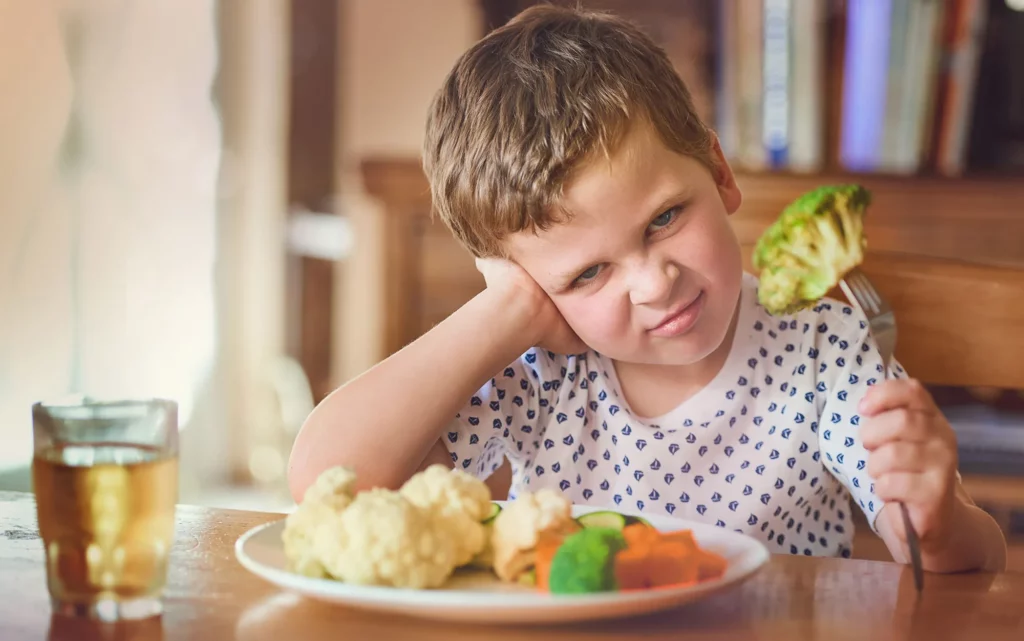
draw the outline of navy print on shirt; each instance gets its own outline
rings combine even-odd
[[[512,497],[542,488],[555,488],[577,504],[696,520],[747,533],[763,541],[774,552],[848,557],[854,533],[843,512],[856,504],[872,523],[882,507],[866,469],[867,454],[860,441],[857,405],[882,366],[861,313],[833,300],[787,317],[773,317],[756,303],[756,280],[746,275],[736,336],[725,366],[709,386],[665,415],[647,421],[633,413],[622,395],[612,361],[594,351],[568,357],[533,348],[487,383],[462,408],[442,439],[457,467],[484,479],[508,459],[513,469]],[[906,376],[901,367],[893,363],[893,376]],[[517,427],[492,431],[491,424]]]

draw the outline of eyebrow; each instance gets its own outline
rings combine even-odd
[[[645,230],[652,220],[674,206],[686,205],[692,194],[692,188],[688,186],[674,192],[670,196],[662,200],[644,220],[642,225]],[[578,276],[601,261],[596,258],[591,258],[581,266],[558,274],[555,279],[557,292],[562,293],[569,288]]]

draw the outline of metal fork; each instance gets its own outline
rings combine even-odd
[[[884,376],[889,379],[889,369],[896,343],[897,331],[893,309],[874,287],[868,278],[859,269],[855,268],[846,274],[839,284],[849,300],[861,309],[868,321],[871,334],[874,338],[883,360]],[[912,523],[905,504],[899,503],[905,528],[913,569],[914,583],[919,594],[923,588],[923,572],[918,535]]]

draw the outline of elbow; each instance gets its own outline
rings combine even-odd
[[[325,436],[330,434],[322,429],[317,408],[306,420],[300,429],[292,445],[287,466],[287,483],[291,496],[296,503],[301,503],[308,488],[315,483],[320,474],[337,463],[332,461],[338,454],[333,449],[338,445],[329,438],[325,444]]]
[[[316,454],[323,448],[316,445],[311,437],[308,419],[307,423],[302,426],[292,446],[287,467],[287,483],[290,494],[296,503],[301,503],[308,488],[315,483],[320,473],[329,466],[323,465],[322,457]]]
[[[293,445],[289,458],[287,469],[287,483],[290,494],[296,503],[301,503],[308,488],[314,484],[322,472],[335,466],[344,466],[355,472],[357,478],[355,492],[376,488],[398,489],[406,479],[392,474],[383,474],[384,470],[356,462],[357,458],[351,452],[334,450],[328,455],[322,444],[312,443],[305,429],[300,432]]]
[[[287,473],[287,482],[290,494],[296,503],[301,503],[307,489],[312,483],[308,470],[308,466],[304,464],[305,457],[300,455],[300,444],[298,439],[292,449],[288,464]]]

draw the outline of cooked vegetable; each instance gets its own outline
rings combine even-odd
[[[760,272],[759,301],[771,314],[790,314],[811,305],[835,287],[847,272],[862,262],[866,245],[863,229],[863,216],[870,202],[870,193],[860,185],[822,186],[802,195],[784,209],[780,216],[759,238],[753,253],[753,264]]]
[[[505,507],[491,501],[486,485],[465,473],[436,465],[414,476],[398,491],[379,488],[357,493],[354,472],[340,467],[325,471],[307,493],[297,511],[288,517],[282,537],[286,556],[292,571],[319,578],[331,578],[351,583],[419,589],[442,587],[456,569],[474,568],[493,571],[501,580],[558,594],[575,594],[646,588],[697,581],[721,575],[726,567],[725,559],[701,549],[689,531],[662,533],[641,518],[601,509],[573,519],[571,502],[562,494],[549,488],[523,494]]]
[[[572,517],[572,503],[558,491],[545,488],[532,493],[523,493],[501,511],[492,523],[493,568],[496,575],[504,581],[515,582],[520,575],[534,567],[537,544],[543,534],[567,534],[578,530],[579,526]]]
[[[502,507],[497,503],[492,502],[488,515],[484,518],[483,522],[485,525],[490,524],[497,518],[498,514],[502,511]]]
[[[584,528],[598,527],[611,528],[621,530],[626,526],[626,518],[624,515],[610,511],[596,511],[576,517],[577,522]]]
[[[620,530],[630,525],[639,524],[650,527],[650,523],[643,518],[627,515],[612,511],[595,511],[577,517],[576,520],[583,528],[596,527],[606,527],[618,529]]]
[[[327,520],[316,532],[315,543],[320,560],[330,576],[348,583],[366,585],[380,585],[415,589],[440,587],[458,566],[458,559],[466,557],[468,541],[462,537],[458,523],[433,512],[419,508],[397,493],[378,488],[359,493],[345,510]]]
[[[340,512],[349,506],[353,500],[356,477],[352,471],[342,467],[334,467],[322,473],[307,490],[299,507],[287,517],[282,537],[285,554],[291,569],[300,574],[320,579],[328,574],[323,566],[315,541],[315,531],[333,515]]]
[[[535,557],[535,567],[531,572],[535,586],[539,589],[545,591],[549,591],[549,583],[550,567],[556,553],[569,533],[563,532],[549,532],[541,534],[538,538]]]
[[[498,514],[502,511],[502,507],[497,503],[492,502],[489,512],[482,522],[485,535],[485,544],[482,550],[469,562],[468,567],[484,570],[493,570],[494,562],[493,533],[493,527]]]
[[[690,531],[662,533],[652,528],[635,525],[623,529],[623,535],[628,547],[617,555],[615,570],[617,580],[622,590],[650,588],[691,583],[719,577],[724,572],[727,562],[720,556],[700,548]]]
[[[530,569],[520,575],[517,580],[517,583],[526,587],[536,587],[538,584],[537,574],[535,569]]]
[[[308,576],[333,578],[351,583],[381,585],[408,588],[432,588],[441,586],[456,568],[467,563],[485,549],[487,528],[480,522],[491,511],[490,492],[484,483],[463,472],[436,465],[415,475],[397,492],[379,488],[354,495],[355,474],[340,466],[323,472],[304,497],[301,506],[288,518],[282,538],[289,565],[294,571]]]
[[[551,561],[547,582],[549,591],[555,594],[574,594],[613,591],[618,589],[615,570],[615,556],[626,547],[626,542],[620,529],[592,527],[583,529],[567,537],[557,549]]]

